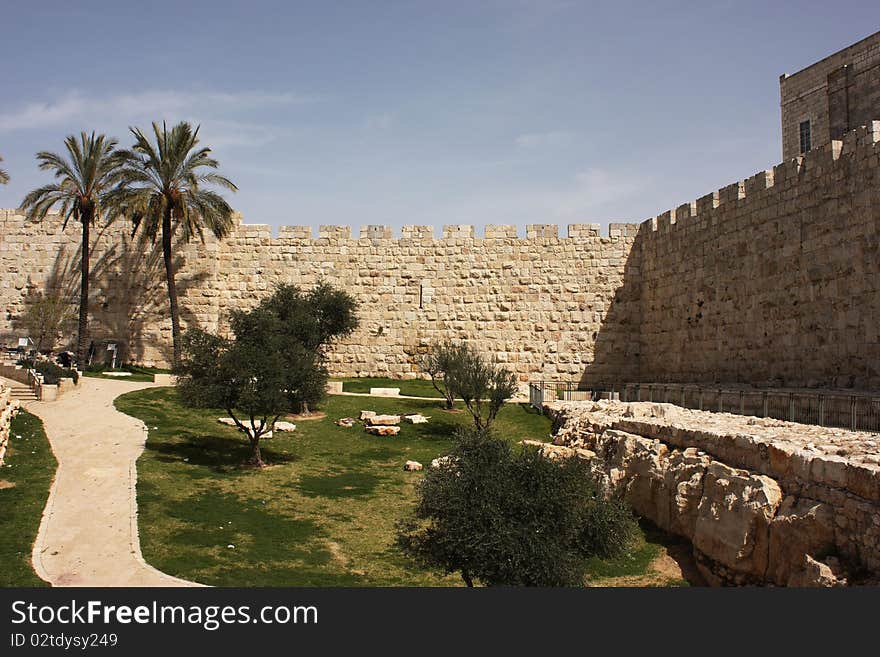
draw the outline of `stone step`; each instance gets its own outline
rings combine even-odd
[[[14,385],[10,387],[10,396],[12,399],[16,399],[20,401],[34,401],[38,399],[34,392],[30,387],[22,385]]]

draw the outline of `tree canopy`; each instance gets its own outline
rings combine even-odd
[[[533,448],[513,449],[510,442],[471,428],[461,436],[453,453],[436,467],[429,468],[419,487],[419,499],[413,517],[399,524],[397,546],[422,565],[449,573],[458,572],[469,587],[478,582],[488,585],[573,586],[583,585],[587,560],[593,556],[612,557],[624,554],[633,541],[635,526],[631,511],[620,499],[607,499],[591,477],[587,463],[576,458],[551,462]]]
[[[258,466],[263,465],[259,447],[260,438],[272,429],[276,421],[284,414],[306,412],[324,397],[327,382],[326,349],[332,341],[351,332],[357,326],[356,301],[345,292],[322,283],[307,292],[288,284],[279,285],[272,294],[250,311],[233,310],[230,314],[230,328],[234,338],[217,336],[199,329],[190,329],[183,336],[178,388],[182,401],[191,406],[224,408],[240,430],[247,435],[252,447],[250,462]]]

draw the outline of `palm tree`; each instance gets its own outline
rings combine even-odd
[[[219,162],[210,156],[211,148],[197,147],[199,127],[193,128],[188,122],[180,122],[169,131],[164,123],[160,127],[155,121],[152,125],[155,144],[139,128],[130,128],[136,142],[131,150],[120,152],[124,163],[120,176],[119,186],[112,194],[114,206],[131,218],[135,232],[142,229],[151,240],[161,237],[172,324],[173,360],[175,368],[180,364],[181,350],[179,308],[172,255],[172,238],[177,232],[184,244],[197,235],[203,242],[205,229],[210,230],[219,240],[229,234],[234,226],[233,209],[217,192],[202,188],[202,184],[219,186],[237,192],[237,187],[228,179],[213,171],[219,167]]]
[[[42,221],[53,207],[57,207],[59,212],[64,217],[62,231],[71,218],[82,226],[80,306],[79,311],[77,353],[78,361],[81,367],[85,365],[89,343],[88,318],[90,263],[90,229],[93,224],[106,218],[107,196],[117,182],[119,160],[115,150],[117,141],[104,135],[82,132],[79,139],[72,135],[65,139],[68,158],[44,150],[36,154],[40,170],[53,171],[56,182],[38,188],[28,193],[21,205],[29,221]]]
[[[8,174],[5,170],[1,169],[0,170],[0,184],[7,184],[9,180],[9,176]],[[1,156],[0,158],[0,162],[2,162],[3,158]]]

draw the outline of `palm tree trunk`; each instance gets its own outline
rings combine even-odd
[[[85,369],[89,339],[88,327],[89,284],[90,262],[90,232],[91,216],[86,213],[81,215],[82,232],[81,287],[78,326],[77,359],[80,368]]]
[[[181,358],[179,307],[172,260],[171,227],[171,207],[165,209],[162,225],[162,240],[163,254],[170,307],[172,326],[173,356],[173,365],[175,369],[179,366]]]

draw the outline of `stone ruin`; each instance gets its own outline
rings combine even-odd
[[[548,402],[543,410],[554,418],[554,443],[541,446],[548,458],[586,458],[598,480],[612,493],[621,493],[637,513],[664,530],[687,538],[692,544],[697,566],[710,584],[827,585],[853,583],[880,583],[880,435],[799,424],[772,419],[690,410],[668,404],[601,402]]]

